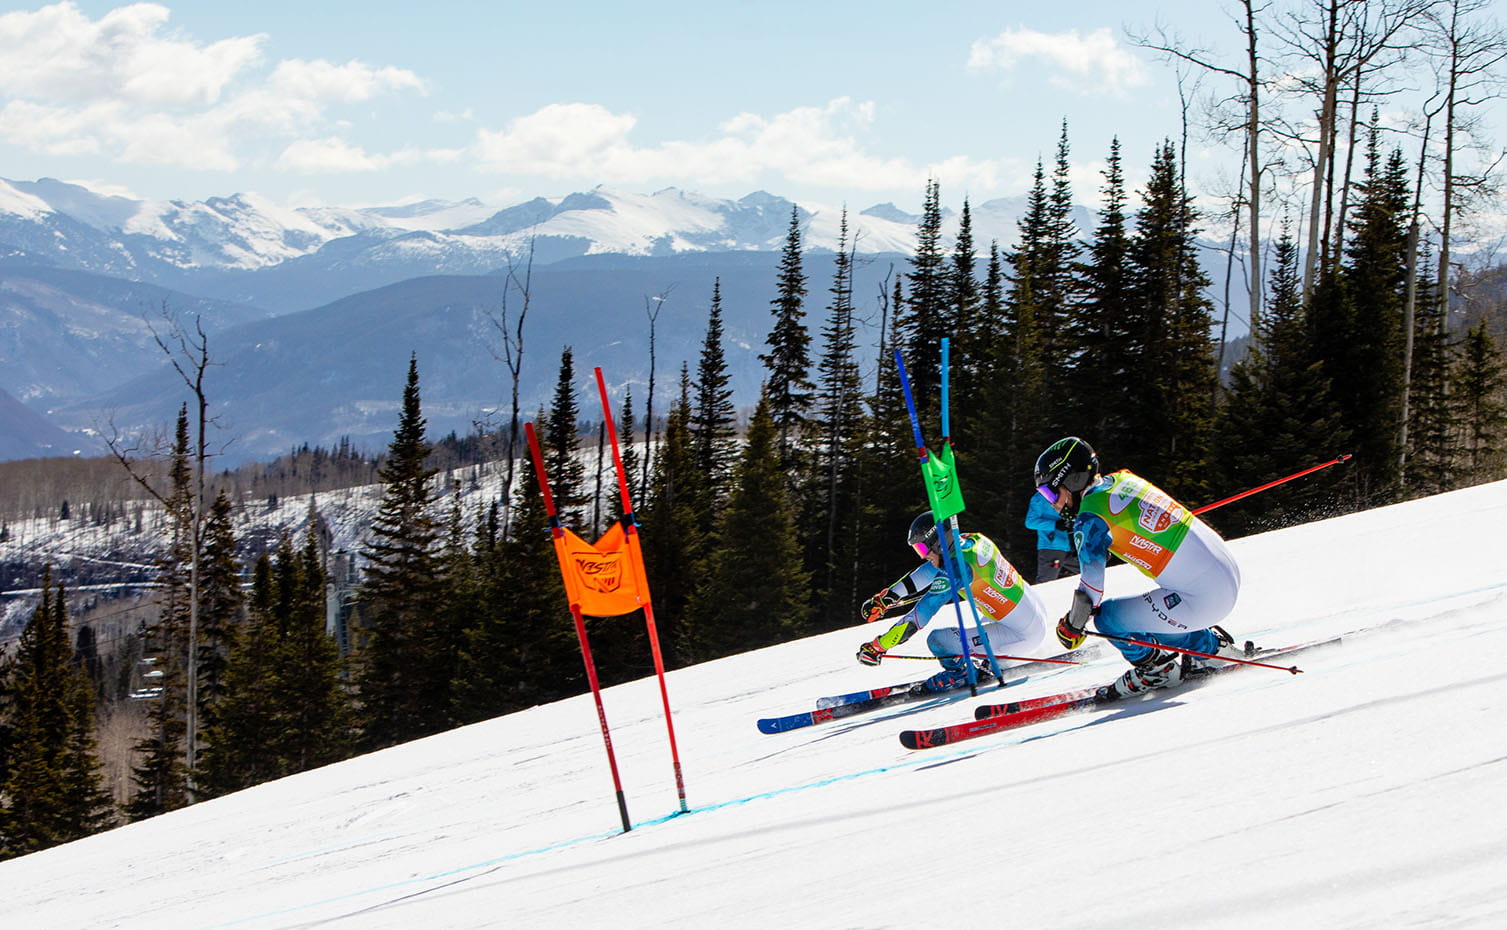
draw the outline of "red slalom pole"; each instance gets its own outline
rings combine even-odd
[[[547,478],[543,457],[532,421],[525,424],[526,435],[549,520],[552,537],[562,572],[562,581],[571,600],[570,609],[582,651],[583,660],[593,696],[606,751],[624,832],[631,832],[631,824],[602,699],[599,680],[591,653],[583,616],[580,605],[570,594],[572,586],[567,569],[568,562],[565,552],[564,531],[558,516]]]
[[[664,710],[680,809],[681,813],[688,812],[683,775],[677,747],[666,683],[665,671],[642,555],[641,537],[638,533],[620,452],[618,439],[601,368],[594,368],[618,480],[623,512],[623,528],[632,556],[630,560],[642,598],[647,630]]]
[[[1351,458],[1352,454],[1343,454],[1334,459],[1270,482],[1219,501],[1203,506],[1191,512],[1196,515],[1233,502],[1286,482],[1336,464],[1344,463]]]
[[[1123,643],[1133,644],[1157,650],[1165,650],[1193,656],[1284,671],[1294,674],[1300,674],[1303,670],[1295,666],[1287,667],[1252,660],[1222,656],[1155,642],[1151,642],[1084,629],[1085,634]]]

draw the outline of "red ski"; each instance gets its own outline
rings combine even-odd
[[[902,731],[899,736],[901,744],[910,749],[927,749],[950,744],[993,733],[1010,730],[1105,705],[1162,694],[1219,673],[1246,666],[1235,663],[1192,672],[1176,686],[1155,690],[1129,698],[1122,697],[1109,686],[1082,689],[1004,704],[982,705],[976,708],[974,721],[931,729]],[[1325,645],[1338,644],[1340,637],[1271,650],[1259,650],[1255,654],[1263,658],[1281,657]]]

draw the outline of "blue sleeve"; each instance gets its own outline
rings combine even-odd
[[[1033,491],[1024,523],[1026,527],[1037,531],[1037,544],[1039,549],[1069,550],[1071,544],[1066,533],[1058,528],[1059,515],[1042,495]]]
[[[924,627],[953,597],[951,583],[947,575],[927,562],[922,566],[931,574],[928,580],[929,588],[905,618],[911,621],[919,628]],[[922,583],[919,570],[910,576],[915,583]],[[970,575],[966,582],[971,581],[971,568],[964,559],[964,571]]]
[[[1103,600],[1105,572],[1112,539],[1108,525],[1101,517],[1093,514],[1080,514],[1075,520],[1073,528],[1080,569],[1079,588],[1089,594],[1095,607]]]

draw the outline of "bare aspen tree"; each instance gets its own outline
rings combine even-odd
[[[1451,247],[1454,215],[1462,211],[1462,192],[1488,191],[1492,172],[1500,162],[1500,156],[1482,172],[1473,176],[1462,175],[1456,159],[1464,138],[1474,134],[1476,123],[1465,115],[1467,110],[1501,97],[1506,89],[1501,67],[1507,56],[1507,37],[1498,25],[1483,20],[1483,11],[1490,7],[1486,0],[1448,0],[1428,12],[1432,40],[1426,46],[1436,50],[1441,91],[1444,95],[1441,181],[1443,192],[1440,220],[1440,242],[1437,277],[1440,300],[1448,300],[1451,279]]]
[[[1401,408],[1399,430],[1399,474],[1406,478],[1407,446],[1417,301],[1418,254],[1421,237],[1422,198],[1426,169],[1429,159],[1429,139],[1433,123],[1443,106],[1437,93],[1423,108],[1424,121],[1406,244],[1405,268],[1406,284],[1404,303],[1404,351],[1401,393]]]
[[[519,261],[510,253],[506,257],[507,271],[497,312],[487,314],[492,324],[502,338],[502,355],[491,349],[493,357],[503,362],[509,373],[510,383],[510,415],[507,433],[505,471],[503,490],[503,535],[507,536],[511,524],[513,483],[521,422],[519,393],[524,349],[524,326],[531,299],[531,281],[535,244],[534,238],[530,237],[520,276]],[[522,305],[515,322],[509,320],[509,296],[514,290],[520,294]]]
[[[154,340],[194,397],[196,437],[192,446],[194,469],[190,492],[189,575],[189,622],[186,664],[186,698],[185,765],[187,798],[191,804],[195,801],[195,772],[198,730],[198,653],[201,597],[200,582],[205,514],[205,470],[208,457],[207,430],[213,419],[209,416],[205,379],[208,368],[212,365],[207,336],[200,316],[195,314],[191,331],[164,306],[160,314],[165,324],[165,332],[148,322]],[[170,490],[157,488],[132,457],[135,450],[124,446],[119,435],[112,433],[106,440],[108,450],[140,486],[166,507],[169,503]]]
[[[1215,128],[1242,133],[1243,137],[1242,195],[1235,200],[1244,202],[1249,243],[1246,260],[1249,301],[1249,322],[1253,340],[1257,330],[1262,307],[1261,220],[1262,176],[1264,168],[1261,158],[1262,130],[1261,101],[1263,84],[1258,39],[1257,17],[1269,8],[1270,3],[1259,3],[1254,0],[1241,0],[1239,27],[1245,39],[1244,64],[1240,67],[1217,62],[1211,52],[1186,46],[1161,28],[1154,37],[1132,36],[1137,44],[1190,64],[1212,74],[1227,77],[1236,82],[1241,91],[1229,100],[1239,106],[1243,118],[1227,125],[1221,121]]]
[[[1307,239],[1302,284],[1305,301],[1312,292],[1317,269],[1329,262],[1335,216],[1335,161],[1340,129],[1340,92],[1358,86],[1367,72],[1376,70],[1384,59],[1404,52],[1408,29],[1436,0],[1309,0],[1308,4],[1291,12],[1279,33],[1293,56],[1312,62],[1314,74],[1296,81],[1301,93],[1318,100],[1311,134],[1295,131],[1290,135],[1312,147]]]
[[[645,312],[649,322],[649,367],[646,412],[644,424],[645,448],[643,459],[643,474],[641,487],[648,488],[652,455],[654,426],[653,405],[654,401],[656,362],[656,326],[658,317],[669,297],[676,285],[672,284],[654,296],[644,295]],[[632,442],[632,437],[628,437],[628,441]]]

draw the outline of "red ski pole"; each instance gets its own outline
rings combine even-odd
[[[1203,506],[1191,512],[1196,515],[1233,502],[1286,482],[1336,464],[1344,463],[1351,458],[1351,454],[1343,454],[1334,459],[1275,480],[1216,502]]]
[[[1160,643],[1144,641],[1132,638],[1113,635],[1090,630],[1083,630],[1085,634],[1099,637],[1118,642],[1137,645],[1157,650],[1166,650],[1193,656],[1284,671],[1294,674],[1300,674],[1303,670],[1295,666],[1287,667],[1251,660],[1217,655]]]

